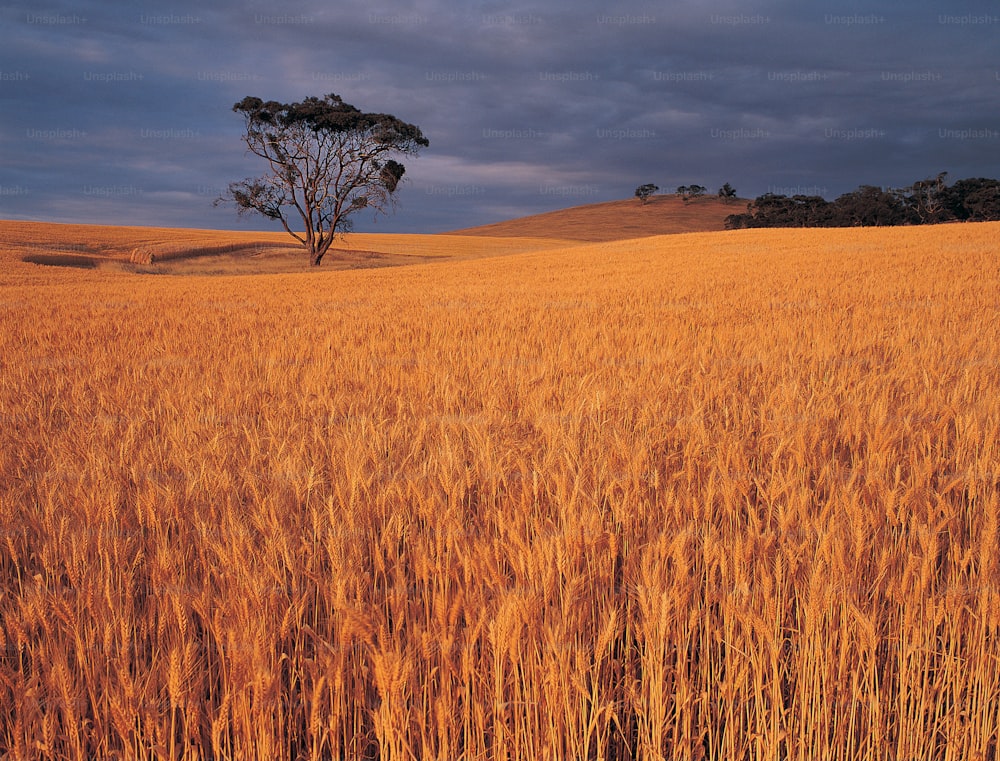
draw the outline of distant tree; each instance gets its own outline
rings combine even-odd
[[[727,181],[718,191],[718,197],[723,200],[724,203],[728,204],[737,197],[737,191]]]
[[[648,201],[649,197],[659,191],[659,187],[651,183],[647,183],[636,188],[635,195],[644,204]]]
[[[703,186],[696,184],[688,186],[684,185],[677,187],[677,194],[679,194],[684,202],[687,202],[692,199],[704,195],[707,189]]]
[[[791,197],[781,194],[768,193],[758,197],[747,206],[747,214],[749,219],[744,221],[743,226],[754,227],[790,227],[823,226],[827,223],[827,202],[819,196],[810,196],[798,195]]]
[[[819,195],[796,195],[791,198],[794,205],[794,216],[798,227],[826,227],[831,225],[831,219],[832,205]]]
[[[234,201],[239,213],[256,213],[280,222],[285,230],[306,248],[312,265],[319,265],[337,234],[350,230],[352,214],[366,208],[382,214],[395,202],[395,193],[406,169],[393,158],[398,155],[414,155],[429,143],[419,128],[386,114],[364,113],[332,93],[322,98],[310,97],[301,102],[287,104],[248,96],[232,107],[246,120],[244,140],[249,152],[265,160],[270,170],[260,177],[231,183],[226,194],[215,202]],[[300,220],[304,230],[297,232],[291,228]]]
[[[965,196],[963,200],[963,206],[968,216],[968,221],[1000,221],[1000,183],[994,182],[993,186],[985,186]]]
[[[886,189],[877,186],[865,185],[830,202],[819,196],[765,194],[748,203],[746,213],[729,215],[725,221],[726,230],[756,227],[822,227],[881,226],[937,223],[955,220],[980,221],[1000,221],[1000,180],[984,178],[961,179],[949,188],[944,180],[946,172],[936,177],[919,181],[906,188]]]
[[[970,178],[957,181],[945,192],[947,211],[951,218],[966,221],[1000,221],[1000,180],[986,178]]]
[[[751,213],[743,213],[741,214],[732,214],[727,216],[724,221],[725,230],[745,229],[757,226]]]
[[[916,224],[927,224],[942,221],[947,207],[947,185],[945,179],[947,172],[941,172],[934,178],[930,178],[914,182],[910,187],[903,189],[907,210],[915,217]]]
[[[887,226],[904,224],[907,219],[907,211],[897,194],[889,190],[884,190],[877,186],[863,185],[853,192],[842,195],[834,201],[830,220],[832,226]]]

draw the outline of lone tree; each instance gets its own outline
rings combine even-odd
[[[635,191],[635,195],[643,204],[647,203],[649,197],[659,191],[659,187],[651,182],[640,186]]]
[[[319,265],[338,233],[350,231],[352,213],[370,208],[378,215],[394,205],[395,193],[406,168],[391,157],[398,155],[417,155],[420,148],[430,145],[419,128],[390,115],[362,112],[333,93],[320,98],[310,96],[303,101],[287,104],[248,96],[232,107],[246,119],[244,140],[250,152],[266,160],[270,170],[262,176],[231,183],[227,193],[215,202],[235,202],[239,214],[256,213],[281,222],[283,228],[306,248],[313,266]],[[305,230],[300,233],[291,229],[299,217]]]

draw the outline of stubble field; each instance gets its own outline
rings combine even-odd
[[[447,260],[406,267],[233,277],[151,276],[103,266],[89,269],[28,264],[10,238],[0,256],[0,750],[13,759],[729,759],[996,759],[1000,717],[1000,294],[999,223],[916,228],[710,233],[580,245],[522,243],[493,259],[483,238],[395,241],[395,251],[447,252]],[[390,250],[373,235],[363,250]]]

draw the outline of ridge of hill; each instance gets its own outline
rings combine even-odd
[[[657,195],[642,203],[636,198],[577,206],[485,225],[451,231],[446,234],[491,237],[528,237],[600,242],[678,233],[723,231],[725,217],[744,210],[745,199],[736,199],[727,204],[715,197],[703,197],[686,202],[676,195]]]

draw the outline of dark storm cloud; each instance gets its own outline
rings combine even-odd
[[[228,182],[260,171],[239,143],[241,122],[230,106],[247,94],[290,101],[334,91],[361,108],[390,112],[421,126],[432,145],[410,164],[398,214],[377,224],[360,217],[357,229],[438,231],[576,204],[627,197],[638,184],[652,181],[666,189],[694,182],[714,188],[729,180],[743,194],[807,191],[833,197],[864,183],[899,186],[946,169],[954,177],[1000,175],[1000,56],[994,51],[1000,16],[990,3],[872,2],[698,2],[605,4],[595,2],[506,4],[474,0],[456,6],[433,0],[403,4],[290,0],[279,5],[261,0],[117,3],[34,1],[9,4],[0,12],[0,217],[96,222],[231,227],[240,224],[232,210],[211,207]]]

